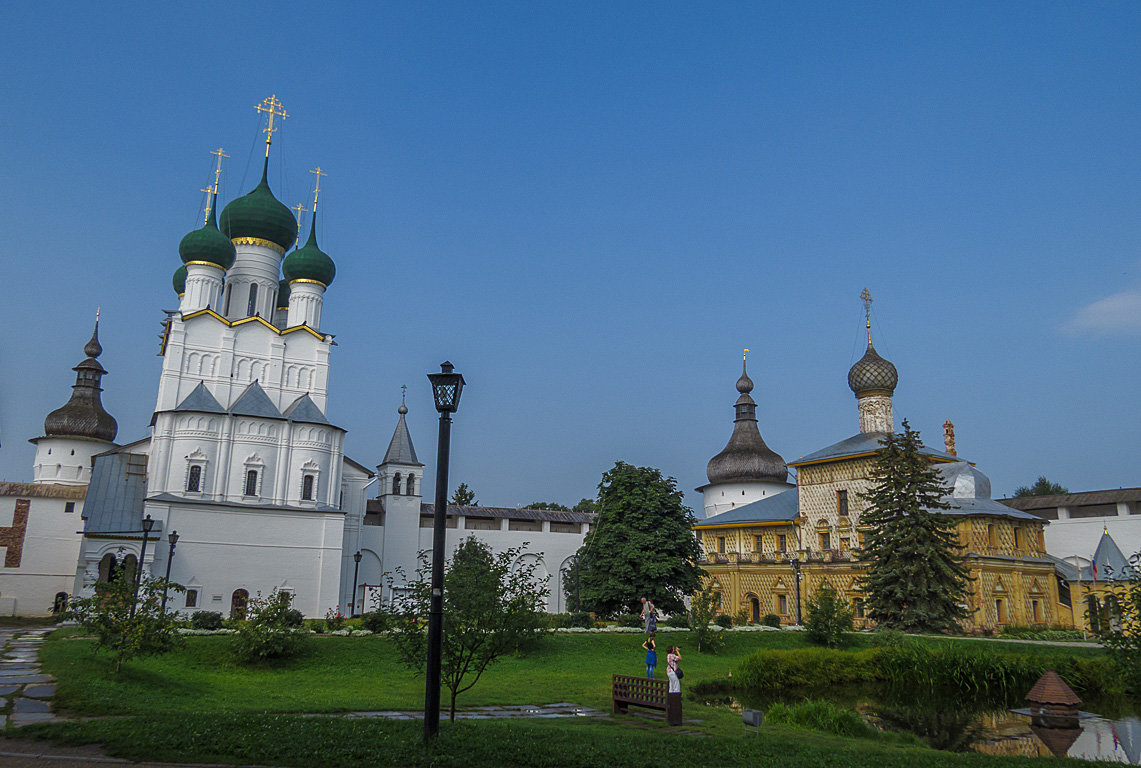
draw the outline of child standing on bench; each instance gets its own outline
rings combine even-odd
[[[641,646],[647,651],[645,661],[646,665],[647,677],[653,679],[657,660],[656,647],[654,636],[652,633],[644,642]]]

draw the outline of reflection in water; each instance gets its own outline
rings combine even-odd
[[[792,704],[808,699],[826,700],[838,706],[858,711],[870,722],[885,730],[905,731],[918,735],[934,748],[952,751],[973,751],[996,755],[1021,756],[1058,756],[1141,765],[1141,719],[1136,718],[1128,703],[1120,700],[1097,700],[1086,703],[1082,708],[1103,713],[1115,719],[1082,713],[1082,717],[1050,721],[1031,719],[1028,710],[1011,711],[1024,703],[1016,696],[999,700],[949,694],[929,694],[921,698],[913,690],[904,695],[879,686],[851,686],[844,688],[802,689],[761,696],[747,692],[706,689],[700,697],[705,703],[734,709],[751,708],[765,710],[776,701]]]

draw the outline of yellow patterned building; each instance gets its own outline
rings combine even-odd
[[[729,445],[706,468],[711,483],[703,487],[708,518],[694,526],[703,548],[702,565],[715,585],[723,614],[746,613],[753,622],[772,612],[785,624],[800,623],[807,600],[827,582],[852,604],[857,626],[867,626],[857,579],[862,569],[852,552],[860,547],[865,529],[860,525],[872,467],[882,439],[894,429],[891,398],[899,378],[894,365],[879,355],[871,344],[870,323],[867,352],[849,371],[848,382],[858,402],[860,433],[788,463],[798,471],[797,486],[778,487],[788,473],[784,462],[759,436],[747,371],[738,381],[737,419]],[[1043,531],[1046,520],[992,500],[989,478],[955,453],[952,432],[945,451],[924,449],[929,462],[936,465],[953,492],[943,499],[953,507],[945,513],[956,517],[958,537],[971,575],[969,604],[972,611],[969,627],[994,628],[1009,624],[1073,624],[1068,586],[1045,551]]]

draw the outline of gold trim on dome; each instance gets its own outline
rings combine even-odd
[[[204,266],[213,267],[222,271],[225,271],[225,268],[219,265],[212,262],[205,261],[199,260],[193,260],[188,262],[185,262],[185,266],[198,265]]]
[[[285,249],[276,243],[265,239],[254,237],[247,236],[243,237],[232,238],[232,242],[235,246],[242,245],[250,245],[268,248],[274,251],[279,255],[284,255]]]
[[[303,278],[296,278],[289,281],[290,286],[291,284],[298,283],[315,284],[327,289],[328,285],[318,280]]]

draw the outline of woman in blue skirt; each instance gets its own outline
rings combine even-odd
[[[656,647],[654,636],[651,634],[641,646],[646,650],[646,669],[648,678],[653,679],[657,660]]]

